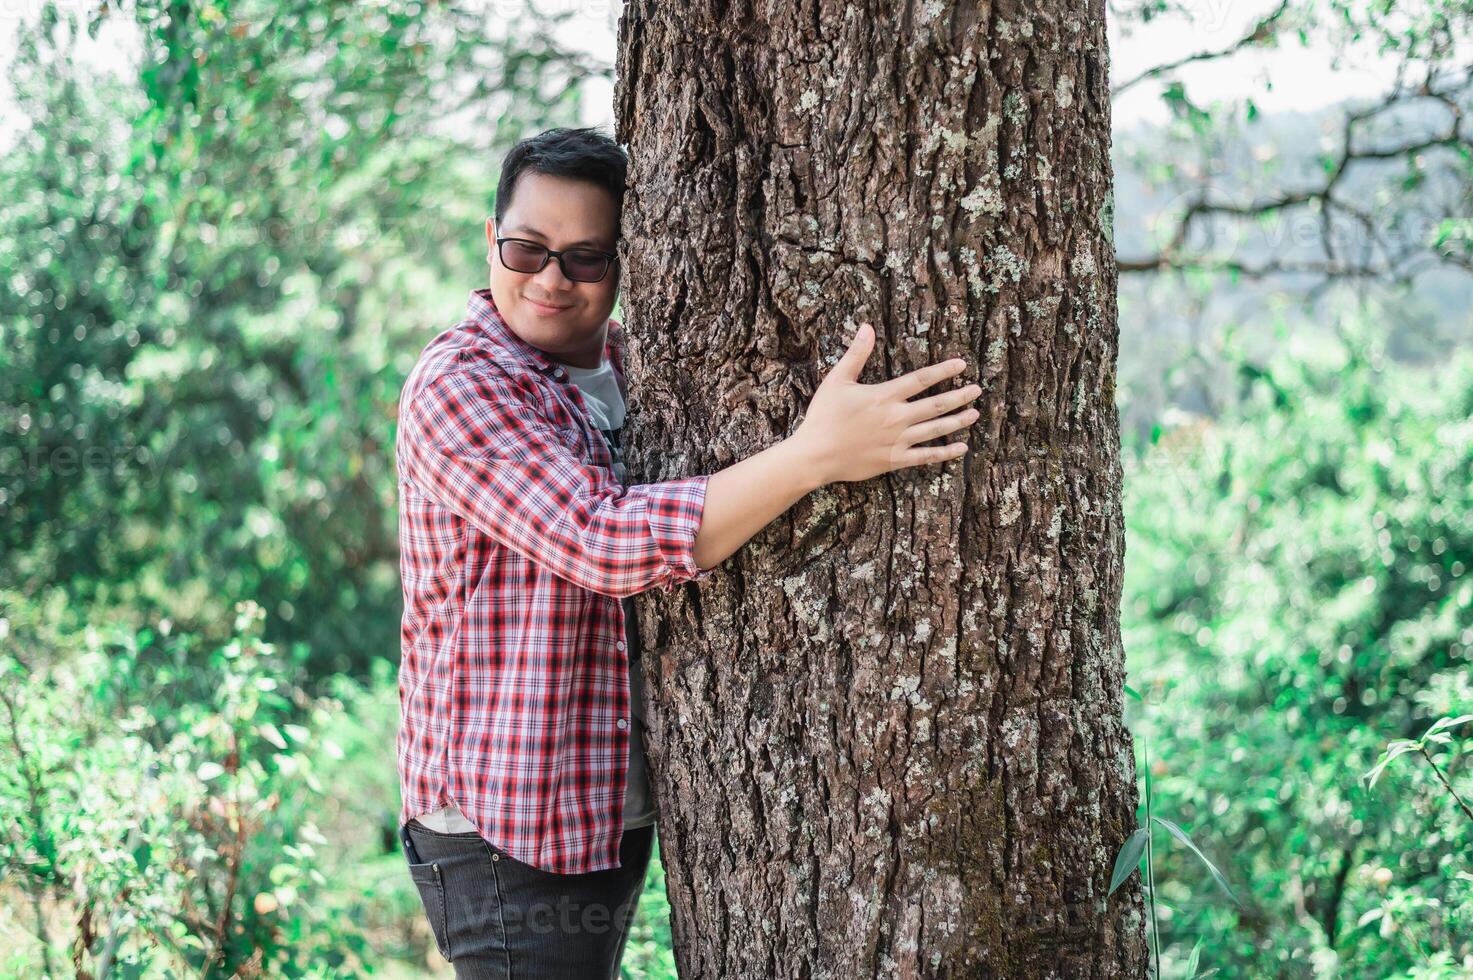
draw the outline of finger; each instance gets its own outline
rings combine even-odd
[[[954,442],[943,446],[935,447],[923,447],[908,449],[901,457],[900,467],[905,467],[922,465],[932,463],[949,461],[965,454],[968,447],[965,442]]]
[[[946,412],[975,400],[982,393],[980,385],[973,384],[942,393],[938,395],[906,403],[905,422],[912,423],[934,418]]]
[[[857,381],[868,357],[873,350],[875,338],[873,328],[867,323],[861,323],[844,354],[831,371],[829,376],[848,381]]]
[[[963,428],[975,422],[980,413],[973,408],[938,419],[917,424],[906,429],[902,434],[902,441],[908,445],[924,442]]]
[[[906,399],[966,369],[966,361],[960,358],[951,360],[927,366],[883,383],[886,395]]]

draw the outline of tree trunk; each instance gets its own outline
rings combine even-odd
[[[1106,897],[1115,852],[1136,825],[1132,741],[1122,722],[1123,653],[1118,616],[1124,548],[1117,412],[1113,402],[1117,336],[1104,4],[1062,4],[768,4],[633,1],[621,18],[617,115],[632,166],[624,219],[625,305],[630,326],[631,477],[643,482],[718,470],[787,436],[862,319],[876,325],[878,343],[861,380],[874,383],[958,354],[973,364],[964,376],[926,394],[978,380],[984,387],[966,458],[818,490],[761,533],[703,584],[640,596],[651,761],[678,963],[682,977],[1144,977],[1146,958],[1141,892],[1135,882]]]

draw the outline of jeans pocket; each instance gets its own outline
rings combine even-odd
[[[441,865],[437,862],[408,865],[411,878],[419,893],[439,952],[448,963],[453,959],[448,939],[446,897]]]

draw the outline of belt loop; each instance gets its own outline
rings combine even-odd
[[[408,858],[412,864],[420,864],[424,863],[420,858],[408,830],[407,823],[400,827],[398,833]]]

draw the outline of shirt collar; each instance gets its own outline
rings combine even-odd
[[[485,336],[491,340],[498,360],[522,366],[545,373],[551,373],[562,365],[544,352],[523,340],[508,327],[500,313],[488,287],[471,290],[467,305],[467,318]],[[617,373],[622,376],[623,368],[624,333],[622,325],[610,318],[606,334],[605,357],[611,361]]]

